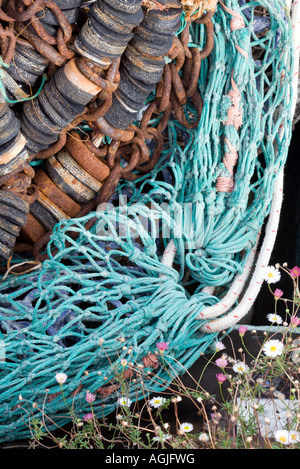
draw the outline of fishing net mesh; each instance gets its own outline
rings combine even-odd
[[[96,392],[97,398],[93,404],[96,416],[107,415],[115,409],[120,394],[139,401],[147,392],[159,392],[175,377],[187,369],[220,338],[220,332],[206,333],[201,328],[210,320],[201,318],[201,311],[220,302],[229,290],[234,278],[242,271],[270,210],[276,177],[284,166],[291,136],[292,51],[291,22],[283,1],[246,1],[227,0],[226,5],[219,1],[213,19],[215,44],[212,52],[202,63],[198,86],[204,104],[197,129],[184,128],[172,115],[164,134],[164,149],[156,168],[135,181],[121,181],[109,204],[99,206],[97,211],[82,218],[65,220],[56,225],[47,248],[48,257],[39,269],[26,274],[5,276],[0,285],[0,323],[2,360],[0,364],[0,441],[29,437],[32,420],[41,411],[61,425],[68,420],[66,404],[81,416],[91,410],[85,399],[85,391]],[[205,25],[192,23],[190,43],[201,50],[205,42]],[[186,120],[194,120],[196,110],[190,99],[185,106]],[[63,396],[54,375],[59,372],[67,373],[68,378],[63,387]],[[158,342],[165,342],[169,347],[163,356],[156,354]],[[171,239],[174,256],[171,263],[165,261]],[[94,216],[98,221],[87,231],[84,225]],[[231,181],[231,186],[222,191],[222,185]]]

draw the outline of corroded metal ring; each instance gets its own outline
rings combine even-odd
[[[101,118],[96,121],[96,125],[102,133],[102,134],[114,139],[121,140],[125,142],[130,141],[134,136],[134,131],[128,130],[122,130],[114,127],[107,122],[105,118]]]
[[[63,66],[67,59],[64,57],[51,45],[42,40],[38,35],[34,33],[23,23],[16,22],[15,25],[16,31],[24,37],[30,44],[34,46],[35,50],[37,51],[51,62],[58,66]]]
[[[21,228],[21,233],[27,238],[34,243],[38,241],[45,233],[46,232],[44,228],[36,219],[30,212],[27,216],[27,221],[25,225]]]
[[[149,10],[141,8],[141,0],[97,0],[90,8],[89,19],[82,25],[73,27],[74,37],[70,37],[70,23],[76,16],[80,0],[57,0],[54,5],[53,0],[35,0],[38,7],[34,12],[36,18],[33,30],[26,27],[22,35],[24,24],[18,21],[31,21],[33,17],[27,17],[28,8],[16,15],[16,30],[30,42],[26,52],[35,51],[38,55],[31,68],[27,57],[17,45],[14,61],[26,81],[32,83],[50,61],[49,74],[52,78],[44,86],[38,97],[29,104],[24,104],[21,114],[21,131],[28,141],[21,152],[29,159],[35,153],[38,158],[45,158],[43,169],[38,169],[34,182],[39,189],[39,197],[35,199],[37,192],[31,193],[31,211],[28,218],[36,232],[26,225],[23,231],[25,238],[34,242],[38,241],[37,233],[45,240],[57,221],[83,213],[100,201],[109,200],[121,177],[132,180],[140,175],[131,172],[144,173],[150,171],[158,161],[163,147],[163,132],[172,111],[179,122],[186,125],[183,105],[190,97],[197,112],[201,107],[201,95],[196,93],[194,73],[200,70],[200,52],[188,49],[188,28],[183,32],[182,41],[173,38],[179,26],[182,7],[180,0],[160,0],[163,10]],[[92,142],[81,140],[80,135],[73,131],[67,138],[69,131],[83,122],[95,131],[95,145],[103,135],[112,138],[111,144],[102,144],[102,148],[93,147]],[[144,105],[148,96],[162,79],[163,74],[163,80],[156,89],[156,98],[144,114],[140,129],[136,131],[131,125]],[[0,217],[0,243],[9,246],[13,244],[13,237],[17,230],[9,236],[4,233]],[[4,148],[8,163],[16,163],[11,151],[12,129],[10,135],[3,137],[8,139],[9,146]],[[157,142],[151,159],[146,141],[154,138]],[[150,128],[149,120],[153,114],[157,117],[161,113],[158,127]],[[122,54],[121,67],[110,67],[115,57],[119,60]],[[211,43],[210,39],[203,50],[203,54],[209,53]],[[169,55],[172,64],[165,66],[164,55]],[[8,115],[2,123],[13,122],[13,117]],[[190,62],[182,72],[178,73],[185,62]],[[14,1],[8,0],[9,6],[14,9]],[[24,1],[24,5],[28,6],[29,0]],[[105,153],[106,161],[100,158]],[[196,122],[186,122],[194,126]],[[43,39],[49,39],[48,45]]]
[[[62,157],[58,161],[59,155],[58,154],[49,158],[45,162],[47,172],[55,184],[70,197],[78,203],[83,204],[91,200],[101,187],[101,183],[95,180],[92,188],[88,186],[86,181],[91,182],[91,177],[81,168],[76,168],[74,160],[71,169],[74,173],[74,167],[81,176],[81,180],[77,179],[69,169],[70,165],[68,165],[70,159],[66,162]],[[65,166],[61,163],[65,163]],[[85,184],[81,181],[85,181]]]
[[[58,69],[53,78],[55,83],[56,87],[63,96],[69,101],[75,104],[81,104],[85,105],[95,97],[101,90],[98,86],[91,82],[86,76],[81,73],[76,65],[76,58],[69,60],[65,67]]]
[[[46,196],[59,208],[63,211],[70,217],[74,217],[80,212],[81,206],[70,197],[57,186],[46,173],[46,172],[41,169],[37,170],[37,171],[33,180],[34,184],[36,184],[40,191]]]
[[[79,134],[74,131],[69,134],[66,144],[66,148],[78,164],[93,177],[101,182],[107,178],[110,172],[110,171],[104,159],[94,154],[85,144],[80,138]]]

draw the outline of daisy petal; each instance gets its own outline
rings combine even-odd
[[[281,277],[281,274],[279,270],[273,266],[269,266],[267,267],[266,267],[263,273],[263,277],[265,281],[270,284],[273,283],[275,283],[279,281]]]

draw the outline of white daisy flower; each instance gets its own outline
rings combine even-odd
[[[281,277],[281,274],[279,270],[273,266],[270,266],[266,267],[263,273],[263,277],[269,284],[271,283],[275,283],[279,281]]]
[[[166,399],[162,397],[158,396],[159,397],[155,397],[150,400],[149,403],[152,407],[157,408],[158,408],[166,402]]]
[[[224,344],[220,341],[217,341],[215,344],[215,350],[218,351],[224,350],[226,348]]]
[[[281,443],[285,445],[291,444],[290,443],[289,432],[286,430],[277,430],[275,434],[275,439],[276,441]]]
[[[276,339],[272,339],[268,341],[267,341],[263,347],[263,351],[267,357],[276,357],[281,355],[284,348],[284,347],[283,343]]]
[[[233,370],[238,373],[244,373],[248,371],[249,367],[244,362],[240,361],[241,362],[236,362],[233,366]]]
[[[199,440],[199,441],[203,442],[207,442],[209,441],[209,437],[207,433],[201,433],[198,438]]]
[[[272,323],[277,323],[278,325],[282,324],[283,320],[282,319],[279,315],[271,313],[267,315],[267,319]]]
[[[193,429],[194,428],[192,424],[190,423],[185,422],[180,425],[180,430],[186,433],[191,432]]]
[[[67,375],[64,373],[57,373],[55,376],[56,381],[60,384],[64,384],[67,379]]]
[[[123,396],[118,399],[118,404],[122,406],[129,407],[132,403],[132,401],[128,398]]]
[[[292,443],[298,443],[300,440],[300,433],[297,431],[289,431],[289,442]]]

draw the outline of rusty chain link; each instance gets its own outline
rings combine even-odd
[[[58,6],[51,0],[17,0],[8,0],[4,9],[0,0],[0,20],[9,23],[7,27],[0,26],[1,55],[7,64],[12,60],[16,44],[25,45],[38,52],[49,61],[49,75],[76,56],[76,65],[80,73],[101,89],[97,95],[73,121],[59,133],[59,137],[55,143],[33,155],[22,165],[8,175],[0,176],[0,186],[2,190],[14,192],[30,204],[38,199],[40,183],[48,184],[49,196],[58,198],[58,187],[52,192],[51,183],[37,178],[37,184],[33,183],[36,172],[29,164],[31,160],[46,160],[66,149],[80,165],[83,161],[82,154],[88,164],[88,173],[93,177],[98,174],[93,171],[101,163],[106,172],[97,195],[81,206],[61,192],[61,209],[66,209],[80,217],[87,214],[103,202],[108,202],[122,179],[133,181],[152,170],[158,162],[164,147],[164,131],[170,118],[175,119],[181,125],[192,130],[198,127],[203,105],[201,96],[197,86],[201,67],[201,61],[209,55],[213,47],[214,35],[212,19],[213,11],[206,13],[194,21],[205,25],[206,33],[206,43],[201,51],[196,47],[189,47],[189,29],[193,19],[187,21],[186,26],[179,36],[175,36],[168,54],[169,62],[165,64],[162,77],[155,90],[154,97],[145,110],[140,122],[136,125],[132,124],[125,129],[118,129],[109,124],[104,117],[112,105],[114,92],[118,89],[120,78],[119,68],[120,58],[111,61],[111,65],[105,71],[85,57],[77,57],[72,47],[74,40],[74,29]],[[31,247],[34,258],[42,260],[46,258],[40,253],[51,238],[52,230],[43,232],[32,244],[26,244],[26,239],[16,244],[16,251],[20,251],[21,246]],[[36,14],[46,8],[52,11],[58,23],[56,35],[49,34]],[[195,110],[195,115],[187,117],[186,106],[188,102],[192,103]],[[84,123],[90,127],[91,133],[76,132]],[[149,150],[149,140],[154,140],[155,146],[151,156]],[[86,226],[87,230],[95,223],[96,218],[92,218]],[[102,143],[103,137],[110,137],[110,143]],[[154,119],[159,121],[155,127],[149,123]]]

